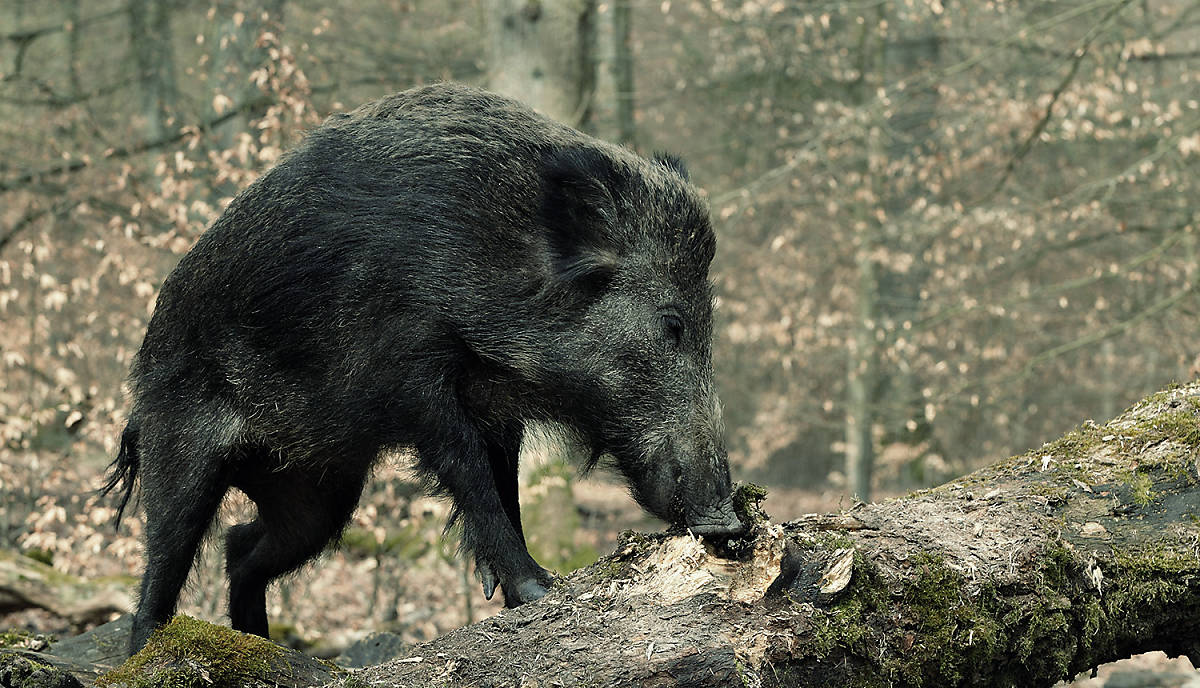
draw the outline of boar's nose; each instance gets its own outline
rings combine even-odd
[[[731,500],[727,498],[716,506],[689,518],[687,526],[692,533],[697,535],[718,536],[734,536],[742,534],[748,530],[748,526],[739,519],[736,513]]]

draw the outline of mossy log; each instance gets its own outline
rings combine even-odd
[[[114,686],[161,685],[168,673],[174,685],[495,686],[530,688],[534,686],[1046,686],[1100,664],[1152,649],[1200,660],[1200,382],[1152,395],[1103,427],[1089,422],[1054,442],[940,487],[880,504],[861,504],[841,514],[814,515],[777,526],[760,520],[746,541],[725,544],[720,551],[693,536],[627,534],[614,554],[559,581],[547,597],[415,647],[392,662],[343,676],[285,649],[245,651],[237,633],[195,624],[154,636],[173,650],[136,658],[99,682]],[[57,650],[89,664],[58,669],[88,686],[113,658],[105,638],[121,633],[116,622]],[[756,494],[742,489],[742,511],[753,512]],[[229,663],[226,652],[261,663]],[[11,651],[8,660],[36,657],[35,653]],[[23,678],[13,686],[52,686]],[[79,648],[99,648],[85,658]]]
[[[153,634],[146,647],[130,658],[127,652],[131,621],[128,615],[80,635],[33,651],[19,647],[0,648],[0,688],[209,688],[304,688],[334,683],[344,670],[261,638],[184,616],[178,616]]]
[[[111,579],[87,580],[61,572],[39,561],[12,551],[0,550],[0,615],[32,608],[46,610],[76,626],[85,626],[105,621],[114,614],[130,611],[132,604],[128,589],[131,579]]]
[[[543,599],[415,647],[403,658],[355,674],[350,680],[365,685],[418,686],[1047,686],[1097,665],[1151,649],[1200,659],[1200,383],[1152,395],[1103,427],[1089,422],[1058,440],[940,487],[879,504],[861,504],[841,514],[815,515],[781,525],[758,524],[744,561],[725,560],[703,542],[687,536],[627,536],[614,554],[564,579]]]

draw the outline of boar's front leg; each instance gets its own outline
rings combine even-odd
[[[523,429],[520,423],[505,424],[497,433],[487,439],[487,453],[498,495],[511,524],[520,538],[524,542],[523,528],[521,523],[519,497],[519,458]]]
[[[463,548],[475,554],[485,595],[490,598],[498,581],[504,591],[506,606],[515,606],[544,597],[553,579],[551,575],[539,566],[528,553],[519,524],[516,463],[520,440],[519,426],[514,426],[495,436],[484,436],[456,406],[449,412],[443,406],[438,431],[417,446],[421,463],[436,474],[439,483],[453,498],[456,516],[463,523]]]
[[[509,521],[523,543],[525,542],[521,523],[519,497],[519,458],[523,429],[521,423],[507,423],[486,439],[487,453],[496,489]],[[476,571],[482,585],[485,597],[490,600],[499,581],[489,562],[476,557]],[[515,599],[519,594],[506,592],[506,602]]]

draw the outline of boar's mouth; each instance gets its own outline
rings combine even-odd
[[[702,511],[688,514],[686,521],[686,526],[693,534],[709,536],[735,536],[746,532],[749,528],[737,516],[732,501],[727,498],[717,505]]]

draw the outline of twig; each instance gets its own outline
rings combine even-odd
[[[998,194],[1007,183],[1017,166],[1031,150],[1037,139],[1046,128],[1052,116],[1056,104],[1077,75],[1079,67],[1099,33],[1119,12],[1131,4],[1133,0],[1122,0],[1122,2],[1112,7],[1088,33],[1073,54],[1073,58],[1068,72],[1053,92],[1043,115],[1007,164],[1000,180],[986,197],[984,202]]]
[[[102,154],[102,159],[118,159],[160,148],[180,141],[192,135],[195,129],[211,129],[248,111],[271,104],[272,100],[265,96],[248,100],[227,112],[204,122],[196,126],[183,129],[168,135],[129,146],[111,149]],[[77,158],[65,164],[49,168],[21,174],[0,183],[0,193],[14,190],[43,177],[76,172],[91,166],[95,160],[88,158]]]

